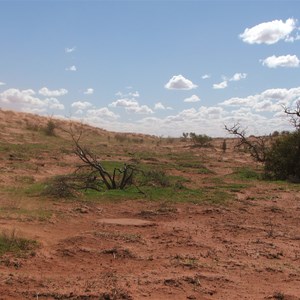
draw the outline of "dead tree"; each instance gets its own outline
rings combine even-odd
[[[92,152],[86,147],[81,145],[80,140],[82,136],[82,130],[79,134],[77,138],[70,128],[69,134],[70,134],[74,144],[74,152],[77,157],[84,163],[78,166],[76,172],[74,172],[78,175],[73,177],[73,187],[80,189],[93,189],[98,191],[102,191],[104,187],[109,190],[118,189],[123,190],[128,186],[133,183],[133,176],[136,170],[135,166],[124,163],[124,165],[120,168],[115,167],[112,172],[106,170],[103,165],[103,161],[99,160],[96,154]]]
[[[290,116],[290,121],[292,124],[296,129],[296,130],[300,130],[300,101],[299,99],[296,103],[296,108],[292,109],[285,106],[282,108],[284,108],[284,112],[289,116]]]
[[[268,147],[268,138],[264,136],[249,138],[246,137],[246,132],[244,128],[243,130],[238,122],[231,127],[227,127],[227,125],[225,125],[225,130],[229,133],[235,136],[239,139],[238,143],[235,147],[239,148],[243,146],[246,148],[246,149],[255,160],[259,162],[265,162],[266,158],[266,155]]]

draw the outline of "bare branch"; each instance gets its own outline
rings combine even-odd
[[[242,146],[246,147],[246,149],[255,160],[259,162],[263,162],[266,160],[267,142],[267,138],[265,137],[254,137],[251,139],[246,137],[246,132],[244,128],[243,130],[238,122],[231,127],[227,127],[229,126],[225,125],[225,130],[229,133],[239,138],[239,143],[235,146],[239,148]]]

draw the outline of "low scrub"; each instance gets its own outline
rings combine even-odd
[[[11,233],[3,232],[0,235],[0,257],[7,253],[11,253],[13,254],[20,255],[27,254],[37,248],[38,244],[36,241],[16,236],[16,232],[12,231]]]

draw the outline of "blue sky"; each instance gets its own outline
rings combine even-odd
[[[300,1],[118,1],[24,1],[0,1],[1,18],[0,23],[0,104],[2,108],[75,119],[110,130],[138,132],[167,136],[179,136],[184,132],[193,132],[215,136],[225,136],[224,126],[239,122],[248,128],[249,134],[263,134],[290,128],[288,121],[282,112],[282,106],[292,106],[300,97]]]

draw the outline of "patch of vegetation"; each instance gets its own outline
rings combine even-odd
[[[73,198],[77,196],[77,194],[74,188],[70,185],[69,180],[70,180],[70,176],[55,176],[44,186],[42,192],[41,190],[41,195],[56,198]]]
[[[265,168],[266,177],[273,179],[285,180],[287,179],[293,182],[300,183],[300,130],[295,132],[288,135],[283,135],[276,139],[268,151],[266,155]]]
[[[55,123],[51,118],[50,120],[48,120],[46,125],[43,129],[45,134],[48,136],[55,136],[55,128],[57,127]]]
[[[10,233],[4,232],[3,231],[0,235],[0,257],[4,255],[5,254],[10,253],[19,256],[25,255],[29,254],[29,252],[33,253],[33,252],[38,246],[38,242],[34,240],[26,239],[27,238],[17,237],[15,230]]]
[[[239,167],[241,168],[236,168],[236,169],[230,176],[235,179],[246,180],[257,180],[261,179],[261,175],[252,169],[251,169],[247,167]]]

